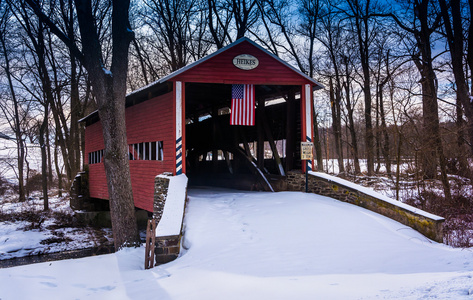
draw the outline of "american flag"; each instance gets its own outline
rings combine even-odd
[[[248,84],[233,84],[232,87],[232,103],[231,110],[230,125],[238,125],[255,126],[255,92],[254,85]]]

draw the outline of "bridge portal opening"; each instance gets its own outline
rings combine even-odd
[[[189,179],[189,186],[215,186],[242,189],[271,191],[282,189],[281,185],[288,171],[301,168],[300,153],[301,129],[301,106],[300,102],[301,86],[281,85],[255,85],[255,126],[230,125],[232,93],[232,84],[188,83],[185,87],[186,159],[186,173]]]

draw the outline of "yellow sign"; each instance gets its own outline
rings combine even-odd
[[[301,160],[313,160],[313,143],[311,142],[301,142]]]

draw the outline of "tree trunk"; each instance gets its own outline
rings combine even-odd
[[[437,178],[437,166],[440,165],[441,173],[441,179],[444,189],[446,199],[450,201],[451,197],[450,187],[446,172],[446,160],[444,155],[440,132],[438,109],[436,82],[436,77],[431,63],[432,61],[428,56],[424,56],[423,64],[416,64],[423,67],[419,69],[422,77],[421,83],[422,87],[423,115],[423,129],[422,146],[423,154],[422,161],[424,177],[432,179]]]
[[[318,114],[314,112],[314,143],[316,155],[317,167],[317,171],[322,172],[323,170],[323,162],[322,147],[320,138],[319,133],[318,118]]]
[[[115,248],[117,250],[129,246],[138,246],[140,242],[135,215],[128,156],[128,148],[126,132],[125,113],[126,82],[128,66],[128,53],[129,45],[133,37],[133,33],[128,27],[128,20],[129,0],[113,1],[112,24],[112,37],[113,43],[111,72],[104,69],[100,46],[95,25],[90,1],[84,0],[76,0],[76,7],[83,46],[86,51],[91,50],[84,57],[85,66],[88,71],[97,101],[99,116],[102,124],[104,139],[104,163],[110,201],[110,209]]]
[[[80,126],[78,121],[81,116],[81,105],[79,95],[79,91],[75,59],[71,54],[71,110],[69,141],[69,145],[68,149],[71,172],[70,177],[68,175],[68,181],[71,182],[80,170],[81,166],[80,164],[81,160],[80,137]]]
[[[381,148],[381,139],[380,120],[380,116],[379,112],[380,108],[380,89],[379,82],[377,82],[376,87],[377,92],[376,93],[375,110],[376,114],[375,123],[375,142],[376,164],[376,173],[379,173],[381,168]]]
[[[464,35],[467,35],[463,31],[462,19],[460,1],[451,1],[450,4],[452,21],[450,21],[450,14],[445,0],[439,0],[449,47],[449,51],[451,55],[453,71],[456,87],[456,92],[457,98],[463,107],[468,121],[467,125],[470,142],[470,150],[473,154],[473,101],[470,101],[470,96],[468,91],[468,87],[463,66],[464,46]],[[470,35],[473,34],[473,26],[470,24],[468,57],[467,58],[470,63],[470,68],[473,67],[473,37]],[[473,1],[470,0],[470,14],[473,15],[472,11],[473,7]]]
[[[331,77],[329,81],[330,89],[330,97],[332,116],[332,124],[334,137],[335,147],[335,151],[337,155],[338,162],[339,168],[339,172],[342,173],[344,172],[344,165],[342,152],[341,145],[341,127],[340,104],[340,92],[336,86],[337,90],[336,92],[334,89],[332,78]]]
[[[48,113],[49,115],[48,108],[49,105],[47,101],[44,106],[44,115],[43,120],[40,126],[39,133],[39,139],[41,155],[42,186],[43,198],[43,205],[44,203],[43,210],[45,211],[49,210],[48,187],[47,161],[47,153],[45,136],[47,131],[48,123]]]
[[[76,58],[80,60],[83,65],[87,69],[97,103],[98,111],[102,125],[104,141],[104,163],[110,202],[110,209],[115,248],[117,250],[127,246],[138,246],[140,243],[134,211],[134,205],[129,167],[125,120],[125,108],[126,82],[128,67],[128,49],[134,34],[129,27],[128,11],[130,4],[129,0],[119,0],[113,1],[112,22],[112,38],[113,44],[112,48],[111,71],[105,68],[101,47],[90,0],[75,0],[75,4],[81,37],[81,49],[62,32],[42,11],[38,3],[32,0],[25,0],[37,16],[50,27],[51,31],[59,37],[69,48]]]
[[[354,162],[355,174],[360,174],[361,172],[358,153],[358,146],[356,133],[353,115],[354,112],[351,103],[351,99],[350,78],[348,68],[348,61],[346,58],[345,63],[345,73],[346,79],[345,86],[346,102],[347,112],[349,124],[348,124],[351,140],[351,145]]]
[[[58,150],[57,137],[56,139],[54,149],[54,159],[55,169],[57,174],[58,186],[58,196],[61,197],[62,197],[63,185],[63,181],[61,169],[59,165],[59,159]]]
[[[80,125],[78,121],[82,116],[83,111],[82,111],[79,93],[79,82],[77,71],[77,62],[72,51],[69,51],[70,65],[70,75],[71,93],[70,98],[71,100],[70,105],[71,109],[70,113],[69,138],[67,142],[69,166],[70,166],[70,174],[68,174],[68,182],[70,185],[81,168],[81,159],[80,132],[81,134]],[[77,40],[75,39],[74,12],[73,1],[68,1],[67,4],[68,16],[64,15],[64,21],[66,24],[66,33],[69,40],[73,41]],[[61,4],[64,5],[63,0],[61,0]],[[69,189],[68,185],[67,189]]]
[[[364,96],[364,107],[365,129],[365,150],[367,161],[367,166],[368,176],[372,176],[374,173],[374,138],[372,120],[371,112],[372,108],[371,85],[369,53],[369,23],[368,25],[369,15],[362,15],[362,11],[368,11],[369,2],[364,4],[368,6],[362,9],[356,0],[352,9],[354,14],[357,38],[358,38],[358,48],[360,56],[360,61],[362,69],[362,79],[363,83],[362,87]]]
[[[381,123],[381,131],[384,138],[383,144],[381,148],[383,155],[387,174],[391,179],[392,175],[391,167],[390,148],[390,144],[389,135],[387,129],[385,113],[384,108],[383,93],[383,89],[384,85],[380,85],[379,88],[379,108]]]
[[[26,199],[25,195],[24,176],[25,147],[25,144],[23,140],[22,135],[20,124],[19,105],[14,88],[11,74],[10,63],[6,46],[5,38],[2,33],[0,40],[5,60],[5,71],[7,78],[11,95],[13,101],[14,115],[13,129],[15,133],[15,137],[17,150],[17,160],[19,192],[19,201],[23,203]]]
[[[370,88],[369,69],[367,65],[366,67],[367,70],[363,72],[365,75],[363,90],[364,94],[365,106],[364,110],[365,126],[365,147],[367,162],[367,166],[368,176],[372,176],[374,173],[374,139],[372,122],[371,113],[371,99]],[[365,67],[362,68],[365,69]]]
[[[459,174],[468,178],[472,179],[472,173],[469,167],[468,162],[468,155],[464,155],[469,151],[465,143],[464,123],[463,116],[463,112],[460,101],[457,96],[456,107],[456,121],[455,121],[457,133],[457,154],[459,166]]]
[[[48,123],[47,121],[48,125],[46,128],[45,136],[46,138],[45,142],[47,153],[47,162],[48,178],[49,186],[52,186],[53,180],[53,173],[52,162],[51,147],[50,138],[49,121]]]
[[[134,205],[129,168],[128,151],[126,135],[124,97],[113,97],[111,78],[103,91],[96,94],[99,105],[99,114],[103,130],[105,147],[104,156],[104,162],[107,180],[108,190],[110,201],[110,208],[114,241],[115,246],[118,251],[121,247],[133,246],[137,246],[139,242],[136,219],[134,212]]]
[[[441,180],[444,190],[446,200],[451,200],[450,186],[448,180],[446,172],[446,160],[444,155],[440,132],[438,109],[437,88],[437,79],[433,67],[433,61],[430,36],[439,25],[439,17],[432,25],[429,19],[429,0],[414,3],[414,8],[419,25],[418,28],[408,30],[413,34],[416,41],[416,45],[417,51],[411,55],[421,76],[423,111],[422,153],[422,162],[424,178],[437,178],[437,166],[440,165],[441,175]]]
[[[401,158],[402,140],[402,136],[400,131],[397,125],[395,125],[398,137],[397,149],[396,160],[397,165],[396,166],[396,181],[395,185],[396,195],[396,200],[401,200],[399,199],[400,183],[400,172]]]

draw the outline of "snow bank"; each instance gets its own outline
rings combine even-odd
[[[159,175],[156,177],[164,178],[169,180],[168,190],[164,207],[163,214],[156,229],[156,236],[159,237],[180,235],[184,213],[188,180],[185,174],[175,176]]]

